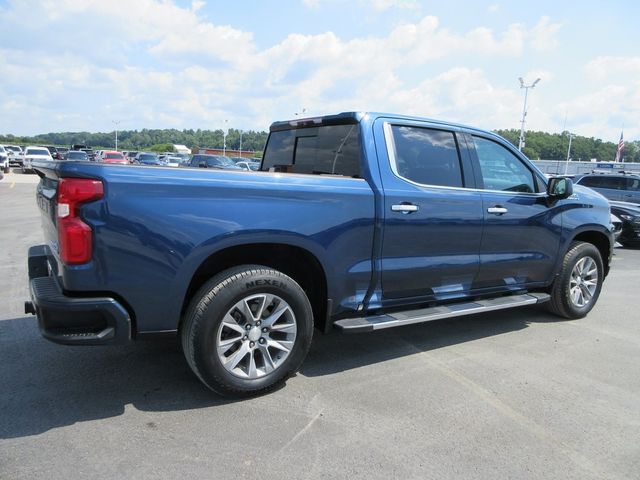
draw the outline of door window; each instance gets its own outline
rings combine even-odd
[[[393,125],[391,129],[393,138],[395,158],[395,169],[397,174],[406,179],[419,184],[454,187],[463,187],[462,172],[457,144],[453,132],[419,127]]]
[[[485,189],[491,190],[532,193],[538,191],[532,171],[525,166],[523,162],[507,149],[501,145],[491,140],[481,137],[473,136],[473,138]]]

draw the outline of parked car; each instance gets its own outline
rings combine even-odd
[[[591,188],[609,199],[614,201],[629,202],[640,204],[640,175],[625,173],[592,173],[590,174],[577,175],[575,178],[575,183]]]
[[[80,150],[83,151],[87,154],[89,161],[95,161],[95,152],[93,149],[89,148],[84,148]]]
[[[609,203],[600,195],[565,178],[547,178],[509,142],[490,132],[434,120],[377,113],[343,113],[338,115],[271,124],[260,176],[220,169],[182,169],[179,175],[167,175],[167,169],[44,162],[35,165],[42,179],[36,193],[46,242],[30,248],[28,262],[31,298],[24,311],[36,314],[43,337],[62,344],[103,345],[172,334],[180,337],[187,364],[208,387],[225,395],[253,396],[275,388],[300,367],[309,349],[314,331],[366,332],[452,317],[543,303],[557,316],[573,319],[585,317],[596,304],[609,269],[613,247]]]
[[[9,165],[9,155],[7,151],[4,146],[0,145],[0,170],[4,172],[5,173],[9,173],[10,168]]]
[[[81,150],[76,151],[74,150],[70,150],[65,156],[65,160],[72,161],[89,161],[89,158],[86,152]]]
[[[7,150],[9,162],[9,166],[15,166],[22,167],[23,161],[23,151],[20,146],[12,145],[5,145],[5,149]]]
[[[102,161],[102,156],[103,150],[95,150],[94,153],[94,161],[98,161],[98,162]]]
[[[81,150],[88,149],[88,146],[84,144],[72,144],[70,147],[71,150]]]
[[[229,157],[217,155],[203,154],[196,154],[191,158],[189,166],[201,168],[214,168],[230,170],[241,170]]]
[[[52,146],[45,146],[50,153],[51,157],[54,159],[59,159],[57,148],[58,147]]]
[[[103,151],[101,157],[101,162],[109,164],[129,164],[129,162],[121,152],[115,151]]]
[[[57,159],[61,160],[65,160],[66,158],[66,156],[69,150],[69,148],[65,147],[57,147],[57,151],[58,155]]]
[[[240,161],[236,163],[236,167],[237,166],[244,170],[251,171],[255,171],[259,170],[260,166],[260,163],[254,162],[244,161]]]
[[[126,153],[126,157],[129,161],[130,163],[134,163],[136,155],[140,152],[137,151],[127,151]]]
[[[52,161],[53,159],[51,156],[50,152],[47,148],[39,146],[27,146],[24,152],[22,167],[22,173],[33,172],[32,163],[35,161]]]
[[[640,247],[640,205],[634,203],[610,201],[611,212],[622,221],[621,230],[616,240],[625,247]]]
[[[157,154],[152,152],[139,152],[134,159],[134,163],[141,165],[162,165],[162,162],[158,158]]]
[[[167,155],[162,158],[162,162],[165,166],[176,167],[180,167],[182,163],[182,159],[180,157],[171,155]]]

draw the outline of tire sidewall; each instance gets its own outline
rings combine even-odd
[[[268,389],[287,377],[301,365],[309,349],[313,332],[313,313],[305,293],[299,285],[289,277],[266,268],[262,269],[250,268],[225,285],[221,282],[213,288],[214,298],[205,304],[200,303],[195,314],[201,316],[192,334],[194,360],[198,368],[198,372],[202,380],[209,386],[222,384],[240,393],[248,393]],[[264,293],[277,295],[287,302],[292,309],[296,320],[296,339],[292,350],[282,364],[275,371],[256,379],[244,379],[236,376],[226,370],[218,358],[216,342],[220,325],[224,316],[238,301],[249,296]]]

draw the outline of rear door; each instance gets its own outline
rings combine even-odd
[[[483,218],[480,193],[473,189],[474,178],[468,153],[460,142],[457,130],[437,124],[380,119],[375,124],[376,137],[385,139],[376,144],[386,146],[385,151],[378,151],[378,156],[384,193],[383,241],[381,267],[383,305],[388,305],[462,297],[469,294],[479,267],[479,251]]]
[[[541,176],[513,150],[493,137],[474,134],[466,137],[472,149],[472,155],[477,166],[478,184],[482,189],[482,206],[484,218],[484,228],[480,249],[480,267],[475,287],[479,289],[516,290],[525,286],[547,283],[551,278],[555,268],[560,243],[561,223],[561,213],[559,208],[547,205],[546,187]]]
[[[626,182],[626,189],[623,193],[623,201],[631,202],[636,203],[640,203],[640,178],[630,177],[625,178]]]

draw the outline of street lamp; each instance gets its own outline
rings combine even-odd
[[[120,121],[115,121],[115,120],[111,122],[115,125],[115,149],[117,152],[118,148],[118,125],[122,122]]]
[[[242,157],[242,138],[243,132],[241,129],[239,132],[240,136],[239,149],[239,156]]]
[[[227,123],[228,125],[228,120],[226,119],[224,120],[223,131],[223,156],[226,156],[226,136],[228,135],[228,131],[226,128]]]
[[[568,133],[569,139],[567,156],[565,166],[565,170],[564,174],[567,175],[569,162],[570,160],[570,155],[572,139],[573,137],[574,139],[575,135],[576,134]]]
[[[532,90],[535,86],[541,79],[537,78],[531,85],[525,85],[523,78],[519,76],[520,88],[525,88],[525,93],[524,104],[521,122],[521,128],[519,140],[519,144],[518,148],[521,152],[525,144],[524,132],[525,124],[525,118],[527,114],[527,105],[528,91],[531,87]]]

